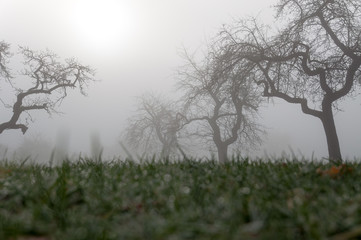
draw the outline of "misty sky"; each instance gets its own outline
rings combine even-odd
[[[149,91],[170,96],[174,95],[174,72],[184,62],[178,54],[183,47],[191,52],[196,51],[214,36],[223,24],[231,23],[236,19],[248,16],[256,16],[265,23],[272,24],[272,11],[270,7],[275,1],[263,0],[95,0],[0,0],[0,19],[1,39],[13,45],[11,50],[16,51],[18,45],[27,46],[35,50],[43,50],[48,49],[58,54],[62,58],[75,57],[83,64],[96,68],[96,77],[99,81],[89,86],[88,97],[82,97],[77,90],[71,92],[60,108],[62,115],[54,115],[50,118],[43,112],[33,114],[35,122],[30,124],[25,137],[30,138],[42,137],[52,143],[60,132],[70,132],[70,150],[74,152],[89,152],[90,136],[97,131],[107,152],[118,147],[117,142],[128,116],[132,114],[135,108],[135,97]],[[262,149],[279,154],[283,150],[288,151],[290,146],[296,153],[301,151],[304,156],[309,157],[313,154],[317,157],[327,156],[326,141],[320,120],[302,114],[299,106],[276,101],[261,110],[262,122],[268,129],[268,139]],[[340,104],[345,111],[337,113],[336,120],[343,155],[348,158],[361,157],[361,129],[359,123],[361,112],[360,97]],[[20,130],[6,130],[0,137],[0,143],[14,147],[19,146],[24,138]],[[5,121],[8,117],[1,113],[0,120]],[[12,111],[1,106],[2,112]],[[21,69],[21,64],[13,67],[13,69]]]

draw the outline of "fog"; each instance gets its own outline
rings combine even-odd
[[[29,123],[29,129],[24,136],[19,130],[6,130],[0,136],[0,144],[15,150],[26,141],[40,139],[44,140],[44,148],[49,148],[45,143],[53,146],[57,143],[62,145],[69,153],[97,155],[96,146],[103,145],[103,155],[108,156],[123,154],[122,150],[118,143],[121,132],[124,130],[127,118],[135,112],[135,98],[146,91],[161,93],[170,96],[176,95],[174,72],[184,61],[178,54],[184,48],[193,52],[205,45],[219,30],[222,25],[231,23],[236,19],[248,16],[255,16],[264,23],[272,24],[274,14],[270,6],[276,2],[268,0],[171,0],[90,0],[86,1],[80,0],[0,0],[0,19],[1,39],[9,43],[13,52],[17,52],[17,46],[27,46],[34,50],[51,50],[62,58],[76,57],[82,64],[95,68],[97,81],[87,87],[87,97],[81,96],[77,90],[71,91],[58,110],[63,113],[50,116],[44,112],[32,112],[33,122]],[[327,157],[327,146],[322,126],[319,120],[302,113],[300,106],[287,103],[275,99],[264,105],[260,112],[262,118],[261,122],[266,126],[268,134],[262,146],[251,156],[262,156],[266,153],[270,156],[280,156],[283,152],[299,154],[309,158],[318,158]],[[359,123],[361,112],[361,97],[341,102],[342,112],[338,112],[335,118],[343,155],[350,159],[361,157],[361,130]],[[11,104],[12,99],[3,87],[0,91],[2,99]],[[14,70],[21,70],[22,66],[18,63],[10,66]],[[9,116],[1,113],[0,120],[5,121]],[[2,112],[12,111],[1,106]]]

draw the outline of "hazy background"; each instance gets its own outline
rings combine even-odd
[[[91,136],[97,136],[104,147],[104,152],[107,156],[121,153],[118,140],[127,118],[135,109],[135,97],[147,91],[162,93],[169,96],[174,95],[174,71],[184,62],[178,54],[183,47],[192,52],[197,50],[216,34],[222,24],[232,23],[234,19],[250,16],[256,16],[266,23],[272,24],[273,19],[271,5],[277,1],[262,0],[94,0],[0,0],[0,39],[12,44],[12,50],[17,51],[17,45],[27,46],[35,50],[43,50],[48,49],[58,54],[61,58],[76,57],[82,64],[89,65],[96,69],[96,77],[99,81],[89,86],[88,97],[83,97],[75,89],[65,100],[60,109],[64,114],[50,117],[44,112],[33,113],[35,123],[31,123],[25,136],[18,130],[8,130],[0,135],[0,143],[14,149],[21,145],[25,139],[45,139],[44,147],[53,146],[56,141],[61,142],[71,152],[91,153]],[[284,151],[288,152],[291,147],[296,153],[300,152],[306,157],[319,157],[327,156],[326,141],[320,120],[303,114],[299,106],[288,104],[278,100],[261,109],[262,123],[268,128],[268,137],[261,149],[254,155],[262,155],[265,151],[272,155],[279,155]],[[343,155],[348,158],[361,157],[361,130],[359,121],[361,113],[360,97],[340,104],[345,111],[335,115]],[[0,121],[7,121],[6,109],[1,106]],[[21,69],[21,65],[11,67],[15,70]],[[0,90],[0,95],[4,97],[4,90]]]

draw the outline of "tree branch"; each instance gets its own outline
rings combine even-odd
[[[344,44],[342,43],[335,33],[331,28],[325,19],[323,15],[322,11],[319,11],[317,16],[320,20],[322,26],[329,35],[333,41],[336,45],[338,47],[342,50],[343,53],[353,59],[357,58],[358,56],[354,54],[354,51],[349,48]]]

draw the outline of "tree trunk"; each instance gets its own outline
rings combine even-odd
[[[326,136],[327,144],[328,148],[329,158],[330,160],[339,164],[342,163],[342,158],[339,141],[338,138],[332,110],[332,108],[331,104],[327,104],[327,106],[323,105],[323,112],[321,120],[323,125]]]
[[[166,158],[168,158],[170,154],[170,150],[168,145],[164,144],[163,145],[160,157],[163,159]]]
[[[176,146],[179,151],[182,155],[184,160],[189,158],[187,156],[186,154],[179,144],[177,143],[176,142]]]
[[[220,163],[224,163],[228,162],[228,146],[223,144],[218,144],[217,147],[218,155],[218,159]]]

